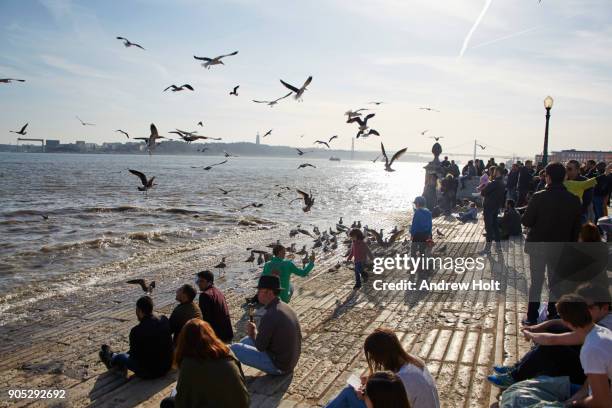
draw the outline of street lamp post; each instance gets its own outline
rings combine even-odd
[[[550,111],[553,105],[553,99],[551,96],[547,96],[544,100],[544,106],[546,110],[546,121],[545,130],[544,143],[542,159],[542,166],[546,166],[548,162],[548,135],[549,127]]]

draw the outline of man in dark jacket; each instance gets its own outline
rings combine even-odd
[[[199,299],[199,305],[203,320],[207,321],[214,330],[216,334],[223,342],[228,343],[232,341],[234,335],[228,307],[224,295],[219,289],[214,286],[214,274],[210,271],[206,270],[197,273],[197,282],[201,292]]]
[[[523,322],[527,325],[531,325],[537,322],[542,287],[546,270],[548,277],[548,287],[552,288],[548,304],[548,314],[550,318],[556,316],[554,288],[558,279],[557,272],[558,263],[561,247],[560,243],[577,241],[581,225],[580,221],[581,207],[580,199],[568,191],[563,184],[565,177],[565,169],[562,164],[555,162],[547,165],[545,171],[546,189],[534,194],[529,202],[522,219],[522,224],[529,229],[526,240],[525,251],[529,256],[531,279],[531,284],[529,290],[529,302],[527,319]]]
[[[170,316],[169,322],[173,337],[174,344],[176,344],[179,335],[184,325],[190,320],[194,318],[202,319],[202,314],[198,305],[193,302],[197,294],[195,288],[189,284],[185,284],[176,290],[176,299],[179,303],[172,312]]]
[[[108,345],[103,345],[99,355],[102,362],[106,365],[108,369],[115,368],[122,370],[128,369],[134,372],[137,376],[147,379],[157,378],[166,374],[171,369],[173,348],[169,323],[165,316],[159,317],[153,314],[153,300],[148,296],[143,296],[136,302],[136,315],[140,323],[131,329],[129,337],[130,348],[127,353],[113,353]]]
[[[518,181],[517,179],[518,197],[518,206],[521,207],[527,204],[527,195],[529,191],[533,188],[533,180],[534,172],[531,160],[527,160],[524,165],[519,168]]]
[[[504,204],[505,194],[505,186],[503,182],[502,169],[494,166],[490,168],[490,173],[494,175],[494,180],[490,182],[482,189],[481,194],[484,198],[483,209],[483,213],[486,235],[486,244],[484,252],[490,252],[491,243],[494,239],[497,244],[497,248],[499,251],[500,235],[498,221],[497,219],[500,208],[502,208]]]
[[[519,166],[515,163],[512,165],[507,177],[507,199],[513,200],[516,204],[517,198],[518,200],[517,190],[519,171]]]

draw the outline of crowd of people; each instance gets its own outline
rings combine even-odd
[[[485,253],[491,252],[493,241],[501,252],[500,241],[527,231],[525,242],[531,273],[527,316],[523,321],[523,335],[537,344],[514,365],[493,367],[495,373],[487,378],[491,383],[505,390],[501,396],[508,401],[525,395],[525,388],[544,391],[561,401],[571,401],[575,406],[596,407],[610,406],[610,380],[612,375],[612,325],[610,293],[607,280],[588,269],[589,282],[568,278],[567,270],[577,265],[563,257],[568,248],[557,245],[578,242],[598,244],[591,253],[604,258],[607,265],[608,251],[600,235],[605,226],[592,222],[606,216],[612,182],[612,166],[599,163],[551,163],[542,169],[529,161],[513,163],[509,169],[491,159],[485,164],[480,160],[468,162],[460,173],[456,162],[446,159],[441,163],[445,173],[432,200],[429,184],[424,195],[414,199],[415,210],[411,226],[411,257],[423,254],[432,238],[432,220],[436,212],[449,214],[458,207],[457,189],[472,177],[479,177],[474,193],[481,196],[486,238]],[[278,376],[291,374],[299,361],[302,349],[302,333],[299,319],[290,305],[293,292],[290,275],[307,276],[314,268],[314,253],[302,269],[287,258],[284,246],[275,245],[271,259],[264,265],[253,302],[260,305],[256,324],[253,312],[246,323],[246,336],[234,343],[235,333],[224,294],[214,285],[214,274],[209,271],[198,272],[196,281],[200,294],[188,283],[176,290],[177,305],[168,318],[155,315],[152,297],[142,296],[136,303],[136,315],[139,322],[130,332],[128,352],[115,352],[107,344],[101,347],[99,357],[108,369],[125,373],[129,370],[139,377],[147,379],[162,377],[173,368],[178,369],[178,380],[174,392],[162,401],[161,407],[249,407],[250,398],[241,365],[253,367],[269,375]],[[328,403],[327,407],[415,407],[436,408],[440,406],[436,384],[423,361],[405,350],[392,330],[378,327],[362,344],[368,371],[358,384],[350,384]],[[346,259],[354,262],[356,290],[369,278],[364,265],[374,257],[360,228],[348,231],[352,243]],[[457,217],[463,222],[478,219],[477,202],[472,200]],[[541,288],[547,275],[549,291],[547,313],[543,322],[540,307]],[[536,392],[535,400],[544,398]]]

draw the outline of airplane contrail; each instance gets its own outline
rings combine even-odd
[[[472,26],[464,40],[463,45],[459,54],[459,59],[463,56],[465,52],[473,34],[477,28],[486,13],[492,2],[492,0],[487,0],[482,10],[476,20],[473,26]]]

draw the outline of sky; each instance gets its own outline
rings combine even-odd
[[[444,136],[440,141],[445,152],[471,152],[475,139],[493,155],[531,155],[542,151],[545,117],[543,99],[550,94],[555,100],[551,113],[549,150],[571,149],[610,150],[612,122],[612,8],[609,0],[432,0],[331,0],[291,2],[282,0],[250,1],[155,0],[95,1],[47,0],[0,0],[0,77],[24,78],[26,83],[0,84],[0,143],[16,143],[16,135],[8,132],[29,123],[27,137],[103,143],[127,141],[116,129],[123,129],[133,136],[149,136],[149,123],[155,123],[162,135],[174,129],[192,130],[230,142],[254,141],[256,133],[274,132],[262,141],[275,145],[312,146],[313,141],[339,135],[331,147],[349,149],[358,126],[346,123],[345,110],[369,107],[377,115],[368,122],[382,136],[356,140],[356,150],[376,150],[382,140],[388,150],[429,151],[433,142],[428,136]],[[287,92],[278,79],[300,86],[309,75],[314,77],[301,102],[288,98],[272,109],[251,99],[274,100]],[[192,56],[212,57],[238,50],[238,55],[224,59],[225,64],[205,70]],[[162,92],[168,85],[190,83],[196,91]],[[147,49],[127,48],[115,36],[124,36]],[[228,95],[233,86],[240,85],[238,97]],[[76,116],[97,126],[82,127]],[[441,112],[425,111],[418,107],[433,107]],[[379,107],[369,101],[385,101]]]

